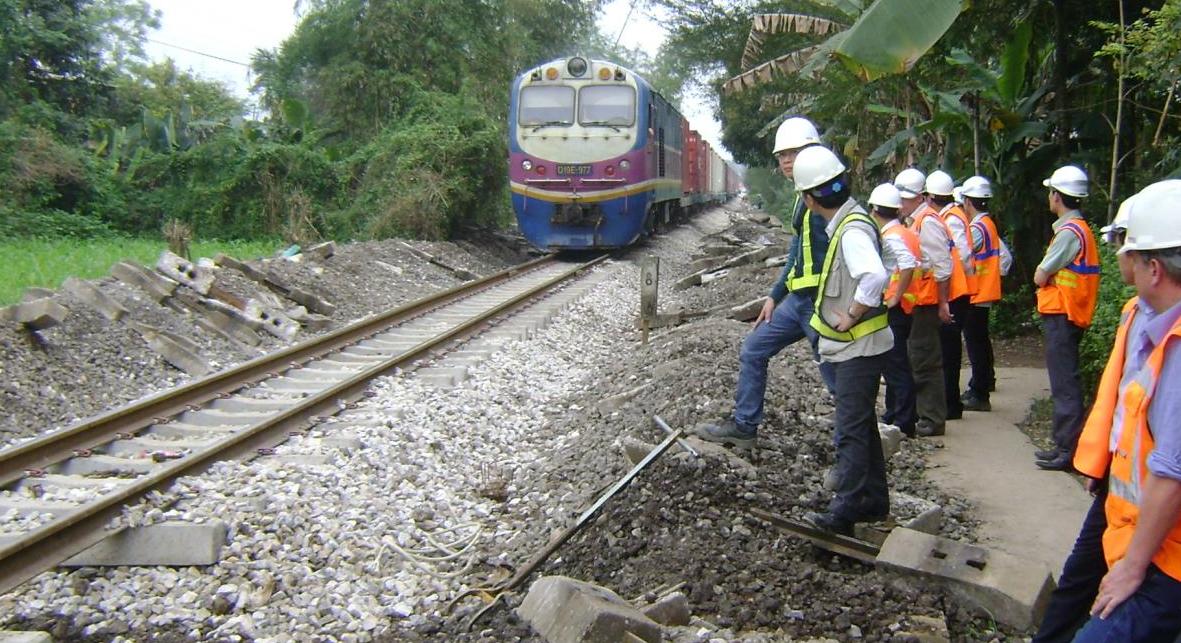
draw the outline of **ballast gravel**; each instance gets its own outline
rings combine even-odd
[[[357,641],[539,641],[512,611],[523,595],[515,594],[468,630],[463,623],[483,604],[473,598],[448,608],[461,591],[505,580],[632,466],[621,454],[624,443],[654,445],[666,437],[651,421],[657,414],[677,429],[724,416],[733,400],[739,346],[749,327],[717,313],[652,332],[645,346],[637,328],[639,259],[647,253],[661,257],[661,312],[718,309],[763,296],[780,267],[741,266],[705,286],[679,291],[671,285],[688,274],[703,245],[727,238],[748,244],[784,244],[781,228],[756,222],[756,213],[738,203],[706,212],[597,268],[601,281],[530,339],[506,343],[455,388],[435,389],[411,371],[380,379],[363,402],[286,443],[272,457],[220,464],[125,512],[122,521],[131,526],[169,520],[226,521],[230,537],[221,562],[205,568],[88,568],[44,573],[0,599],[0,627],[42,629],[68,640]],[[822,553],[750,516],[751,507],[793,516],[824,505],[823,475],[833,461],[829,405],[808,350],[797,344],[772,361],[760,449],[746,461],[727,455],[695,458],[673,446],[536,572],[596,581],[628,599],[682,583],[695,619],[688,626],[665,629],[670,641],[908,640],[913,619],[946,619],[955,641],[1013,640],[1016,635],[977,618],[929,584]],[[943,495],[923,478],[924,456],[935,444],[909,439],[889,463],[891,487],[944,505],[943,536],[971,541],[975,529],[966,503]],[[284,456],[325,456],[324,464],[294,464]],[[292,280],[307,266],[283,266]]]

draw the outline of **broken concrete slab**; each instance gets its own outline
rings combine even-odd
[[[171,296],[179,284],[175,281],[157,273],[149,270],[132,261],[124,260],[111,267],[110,275],[127,285],[140,288],[152,299],[158,303],[162,303]]]
[[[118,321],[128,314],[128,310],[117,301],[99,289],[91,283],[74,277],[69,277],[62,283],[62,289],[88,305],[111,321]]]
[[[24,302],[28,302],[51,297],[56,293],[52,289],[41,287],[26,287],[22,294],[21,301]]]
[[[283,312],[267,306],[255,298],[247,301],[242,313],[245,318],[256,321],[264,331],[286,341],[291,341],[299,331],[299,325]]]
[[[518,615],[549,643],[615,642],[625,640],[629,633],[651,643],[660,642],[662,635],[660,626],[609,589],[564,576],[546,576],[535,581],[517,611]]]
[[[921,615],[908,615],[901,620],[902,627],[893,635],[904,640],[920,643],[949,643],[951,639],[945,618],[941,616],[936,617]]]
[[[140,328],[140,335],[148,345],[164,359],[167,363],[188,374],[195,377],[205,375],[212,371],[211,365],[199,355],[170,337],[143,324],[144,328]]]
[[[942,581],[950,592],[961,600],[1002,623],[1023,630],[1039,623],[1055,585],[1051,571],[1046,564],[904,528],[896,528],[889,534],[876,559],[877,566],[906,574],[914,574]]]
[[[327,241],[312,246],[303,251],[303,254],[315,259],[322,260],[332,257],[336,251],[336,246],[334,241]]]
[[[296,287],[287,288],[286,293],[282,293],[285,297],[303,306],[312,312],[327,316],[331,316],[335,313],[336,309],[335,305],[314,294]]]
[[[904,436],[900,428],[894,425],[886,424],[878,422],[879,435],[884,458],[888,460],[900,450],[900,446]]]
[[[728,317],[739,321],[750,321],[755,319],[759,315],[766,300],[766,297],[761,297],[730,308],[728,313]]]
[[[220,561],[220,552],[226,541],[227,525],[221,521],[200,524],[170,521],[134,528],[126,529],[105,539],[62,563],[66,567],[105,566],[176,566],[211,565]]]
[[[49,298],[43,298],[8,306],[0,310],[0,319],[11,321],[22,324],[25,328],[31,331],[37,331],[47,329],[59,325],[69,314],[69,309]]]
[[[195,320],[197,325],[234,341],[240,342],[251,347],[258,346],[261,342],[261,337],[248,325],[236,318],[217,310],[209,310]]]
[[[642,613],[657,623],[666,626],[684,626],[689,624],[691,619],[691,612],[687,596],[682,592],[677,591],[664,596],[642,609]]]
[[[214,282],[214,276],[212,271],[166,250],[161,253],[156,264],[156,269],[161,273],[191,288],[195,291],[203,295],[208,293]]]

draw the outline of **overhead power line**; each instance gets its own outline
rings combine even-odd
[[[251,68],[250,64],[199,51],[181,46],[153,39],[147,37],[147,41],[164,46],[173,48],[190,53],[225,62],[241,66],[247,68]]]

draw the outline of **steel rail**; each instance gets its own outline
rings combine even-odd
[[[24,476],[26,471],[47,467],[62,450],[83,450],[114,439],[118,433],[135,433],[161,418],[177,415],[195,405],[200,405],[290,367],[339,349],[379,332],[393,324],[503,282],[523,272],[533,270],[553,261],[553,255],[548,255],[475,281],[469,282],[371,317],[364,318],[334,331],[174,388],[147,397],[14,447],[0,451],[0,487],[6,487]]]
[[[453,328],[442,333],[303,400],[261,422],[241,429],[214,445],[165,464],[73,511],[68,513],[0,548],[0,594],[9,591],[38,573],[47,570],[109,536],[123,530],[127,526],[109,526],[112,520],[120,516],[124,506],[154,490],[163,491],[178,477],[198,473],[217,461],[256,455],[261,448],[278,444],[318,415],[338,413],[344,402],[361,398],[370,380],[423,355],[439,345],[474,334],[489,320],[521,306],[538,295],[608,258],[604,255],[565,271]],[[68,459],[71,449],[58,449],[58,460]],[[518,269],[497,274],[511,276],[522,271]],[[380,317],[387,320],[397,316],[391,313]],[[398,309],[415,308],[414,304]],[[114,432],[125,432],[125,426]],[[114,426],[114,419],[106,423]]]

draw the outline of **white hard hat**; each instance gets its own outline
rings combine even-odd
[[[922,171],[916,168],[907,168],[898,174],[894,181],[894,185],[899,191],[903,197],[910,198],[923,194],[926,177]]]
[[[963,204],[962,188],[961,186],[957,186],[953,188],[952,195],[954,201],[959,204]]]
[[[942,170],[936,170],[927,176],[924,189],[925,192],[931,195],[946,196],[952,196],[954,189],[954,182],[951,176]]]
[[[1125,244],[1118,250],[1121,254],[1131,250],[1142,251],[1181,247],[1181,205],[1181,180],[1166,180],[1149,185],[1136,195],[1128,208],[1127,237]]]
[[[878,206],[897,209],[901,208],[901,198],[899,190],[892,183],[883,183],[874,188],[869,198],[869,204]]]
[[[1064,194],[1080,198],[1088,195],[1088,178],[1083,170],[1073,165],[1059,167],[1049,178],[1044,180],[1043,185]]]
[[[812,146],[800,151],[795,160],[793,171],[793,179],[797,187],[802,190],[808,190],[816,187],[840,175],[846,168],[831,150],[821,146]]]
[[[964,181],[961,192],[964,197],[968,197],[984,199],[993,197],[991,185],[988,179],[982,176],[977,175],[969,178]]]
[[[1127,226],[1130,208],[1137,195],[1132,195],[1123,201],[1119,207],[1115,217],[1110,224],[1100,228],[1100,232],[1109,244],[1112,240],[1111,232],[1126,230]]]
[[[797,149],[820,142],[817,130],[813,123],[803,117],[792,117],[780,124],[776,132],[774,149],[773,153],[777,154],[784,150]]]

